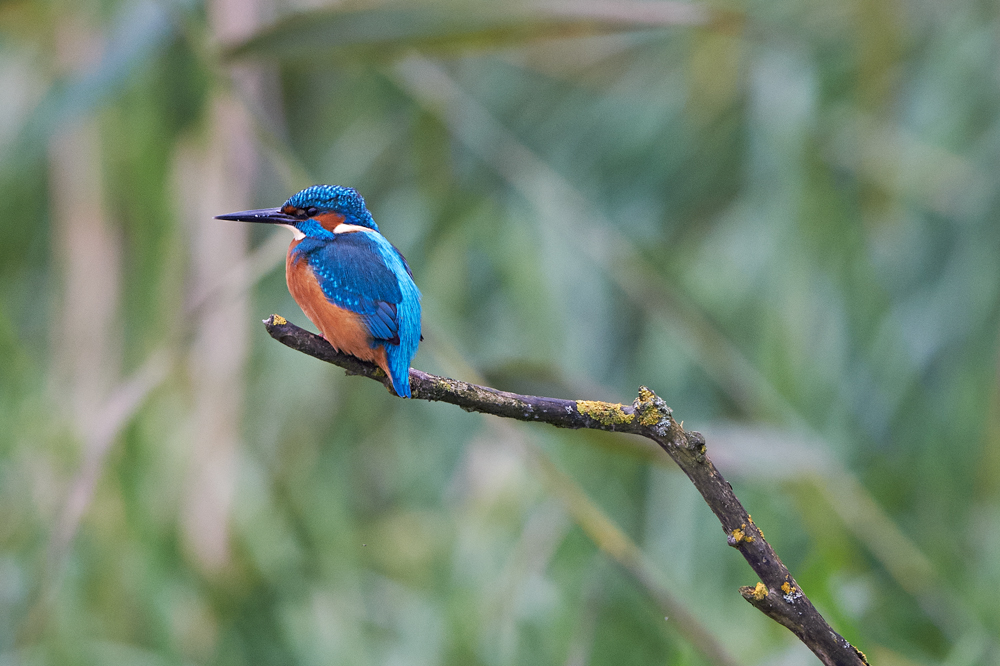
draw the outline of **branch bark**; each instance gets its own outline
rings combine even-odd
[[[648,388],[640,387],[636,400],[630,405],[584,400],[571,400],[515,394],[410,369],[412,398],[454,404],[467,411],[573,429],[585,428],[638,435],[652,440],[662,448],[690,479],[721,523],[729,545],[737,549],[761,579],[754,587],[741,587],[740,594],[753,606],[791,631],[827,666],[868,666],[865,655],[836,632],[815,608],[772,548],[707,455],[705,439],[699,432],[683,430],[664,401]],[[379,381],[391,391],[391,381],[377,366],[338,352],[322,337],[301,329],[278,315],[273,315],[263,322],[271,336],[288,347],[345,369],[348,374],[360,375]]]

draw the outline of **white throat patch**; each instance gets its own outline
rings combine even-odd
[[[282,226],[289,229],[293,232],[294,240],[301,240],[305,238],[305,234],[293,225],[282,224],[278,226]]]

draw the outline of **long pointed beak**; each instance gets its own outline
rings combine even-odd
[[[295,217],[283,213],[280,208],[269,208],[265,209],[250,210],[215,216],[215,219],[226,220],[250,222],[292,225],[297,221]]]

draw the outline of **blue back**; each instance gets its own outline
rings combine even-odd
[[[391,378],[397,395],[410,398],[408,371],[421,337],[421,318],[420,293],[401,254],[377,231],[333,234],[313,220],[307,220],[297,225],[306,235],[293,252],[307,260],[315,275],[324,294],[331,303],[360,315],[372,340],[372,347],[383,346],[386,351]]]

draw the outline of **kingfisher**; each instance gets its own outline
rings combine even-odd
[[[294,194],[281,207],[243,211],[219,216],[215,219],[275,224],[288,227],[294,234],[286,256],[286,283],[294,300],[332,346],[339,351],[376,364],[391,380],[394,391],[400,397],[410,398],[409,367],[421,339],[421,295],[412,278],[412,273],[403,256],[380,232],[361,195],[353,188],[329,185],[313,185]]]

